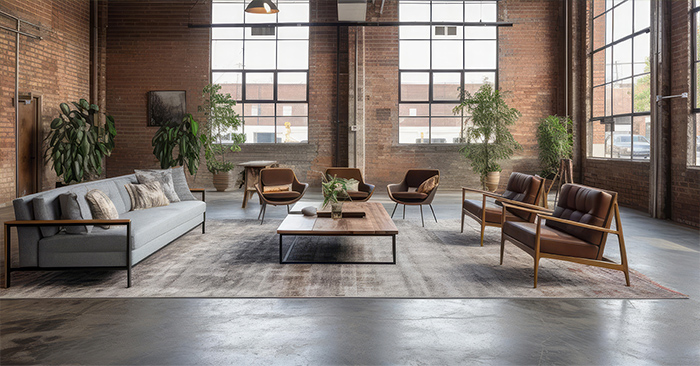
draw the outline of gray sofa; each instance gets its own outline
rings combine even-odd
[[[130,287],[131,267],[197,226],[202,225],[202,234],[205,230],[206,210],[204,190],[199,189],[190,191],[202,193],[202,201],[192,200],[171,203],[167,206],[131,211],[131,202],[124,185],[128,183],[138,183],[134,174],[63,187],[19,198],[13,201],[16,221],[6,223],[6,234],[8,225],[17,227],[19,250],[19,268],[12,268],[9,245],[5,254],[5,287],[10,287],[10,272],[20,270],[46,270],[92,268],[104,267],[127,270],[127,287]],[[99,189],[107,194],[119,212],[119,221],[108,230],[95,225],[88,234],[67,234],[63,231],[52,236],[44,236],[39,225],[33,225],[29,220],[37,221],[34,214],[34,198],[43,197],[45,206],[54,213],[56,218],[60,218],[59,195],[69,192],[75,192],[82,212],[90,213],[84,194],[93,189]],[[60,219],[61,227],[69,223]],[[82,217],[88,221],[93,217]],[[43,226],[47,227],[47,222],[43,221]],[[84,220],[81,224],[90,223]]]

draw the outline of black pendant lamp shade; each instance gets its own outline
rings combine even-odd
[[[270,14],[277,13],[280,11],[272,0],[252,0],[246,8],[245,11],[250,13],[265,14]]]

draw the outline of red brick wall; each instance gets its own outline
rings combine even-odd
[[[671,99],[669,105],[671,112],[671,183],[671,216],[672,220],[697,227],[700,226],[700,167],[689,167],[688,164],[693,162],[689,158],[694,154],[693,147],[694,130],[693,128],[694,118],[691,112],[692,99]],[[675,95],[692,90],[690,64],[692,57],[692,44],[689,2],[683,1],[672,2],[671,13],[671,94]]]
[[[3,0],[0,4],[1,10],[42,27],[40,31],[28,26],[24,29],[32,33],[41,35],[44,40],[36,40],[20,35],[20,94],[31,93],[42,96],[41,121],[40,125],[42,137],[48,132],[50,121],[58,115],[60,102],[75,101],[81,98],[89,99],[90,41],[90,2],[78,0]],[[15,53],[15,34],[0,29],[0,205],[6,204],[16,197],[15,176],[16,163],[15,156],[15,109],[11,102],[14,97]],[[47,167],[42,173],[42,189],[53,188],[56,180],[54,171]],[[15,28],[14,22],[2,17],[0,25]]]

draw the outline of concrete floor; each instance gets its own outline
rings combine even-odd
[[[700,364],[700,235],[698,230],[647,217],[644,213],[622,208],[622,216],[631,267],[660,283],[688,295],[691,299],[675,300],[504,299],[398,299],[334,298],[293,299],[173,299],[151,298],[125,299],[44,299],[0,300],[0,364],[214,364],[218,365],[253,364],[629,364]],[[246,210],[240,208],[242,195],[238,192],[222,193],[209,192],[207,216],[211,219],[257,218],[259,206],[255,198]],[[438,219],[460,218],[460,192],[440,191],[434,204]],[[283,218],[287,213],[283,207],[268,207],[267,218]],[[421,221],[417,207],[407,209],[407,220]],[[394,207],[384,194],[372,197],[390,210]],[[0,220],[12,219],[11,209],[0,209]],[[310,192],[308,200],[321,199],[318,192]],[[433,219],[427,210],[426,225]]]

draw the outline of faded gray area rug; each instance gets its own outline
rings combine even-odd
[[[463,234],[459,232],[459,220],[442,220],[438,223],[427,221],[424,229],[417,221],[397,220],[397,265],[319,264],[279,264],[279,240],[276,229],[280,221],[271,220],[262,225],[252,220],[208,221],[206,235],[196,229],[180,238],[134,267],[132,288],[126,288],[126,271],[13,272],[12,288],[0,290],[1,298],[104,297],[395,297],[422,298],[682,298],[686,296],[657,284],[636,271],[631,270],[631,287],[626,287],[623,272],[546,259],[541,259],[537,289],[533,288],[533,261],[530,256],[507,243],[504,264],[499,266],[500,230],[487,228],[484,247],[479,246],[479,228],[468,219]],[[391,261],[391,237],[298,237],[288,259],[298,261],[310,260],[323,261]],[[294,242],[294,237],[285,237],[284,251]],[[616,247],[610,246],[607,253],[614,258]]]

